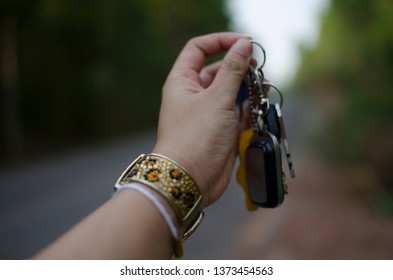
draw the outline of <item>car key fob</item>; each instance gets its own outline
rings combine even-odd
[[[279,143],[281,139],[281,129],[279,120],[276,106],[270,106],[264,119],[266,126],[267,130],[275,136],[278,141]]]
[[[279,206],[283,201],[286,188],[282,170],[281,155],[280,146],[275,136],[271,133],[265,130],[260,134],[262,135],[255,134],[248,147],[246,153],[247,178],[249,197],[251,202],[261,207],[268,208],[273,208]]]

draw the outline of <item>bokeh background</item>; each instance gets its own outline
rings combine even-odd
[[[288,180],[289,192],[282,207],[269,210],[263,209],[250,213],[245,210],[242,193],[234,178],[221,200],[207,209],[205,221],[200,228],[184,245],[187,259],[393,259],[393,28],[393,2],[389,0],[303,0],[299,1],[235,0],[192,0],[186,1],[164,0],[82,0],[5,0],[0,5],[0,259],[22,259],[30,257],[109,198],[114,182],[128,163],[139,154],[150,151],[154,144],[162,85],[179,51],[189,38],[206,33],[230,30],[249,34],[265,46],[267,53],[266,76],[281,88],[285,95],[283,111],[297,178]]]

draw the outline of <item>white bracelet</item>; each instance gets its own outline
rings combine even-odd
[[[115,196],[122,191],[122,190],[127,189],[135,190],[142,194],[152,202],[160,212],[164,218],[175,240],[180,240],[182,236],[182,234],[178,231],[180,231],[179,227],[176,226],[174,221],[169,212],[166,208],[163,203],[149,188],[144,186],[144,185],[137,183],[127,183],[129,184],[125,184],[121,185],[113,195],[113,197]]]

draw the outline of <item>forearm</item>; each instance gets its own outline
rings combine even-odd
[[[167,259],[171,257],[173,252],[173,239],[166,223],[161,214],[157,209],[145,196],[138,192],[133,190],[124,190],[106,203],[54,243],[34,257],[38,259]]]

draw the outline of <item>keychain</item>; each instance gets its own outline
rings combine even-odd
[[[240,121],[243,117],[243,104],[247,99],[250,118],[250,129],[246,130],[242,132],[239,140],[239,154],[240,164],[237,173],[237,180],[243,189],[245,196],[246,206],[249,211],[255,210],[259,207],[272,208],[279,206],[283,202],[287,189],[285,174],[282,169],[281,149],[280,147],[282,142],[283,144],[291,177],[295,177],[291,155],[289,149],[281,111],[283,104],[283,96],[277,87],[265,80],[264,74],[262,69],[266,61],[266,54],[263,46],[253,40],[252,43],[257,45],[263,52],[263,63],[257,68],[249,67],[238,94],[237,103],[239,107]],[[270,104],[269,93],[270,89],[274,89],[279,94],[280,103]]]

